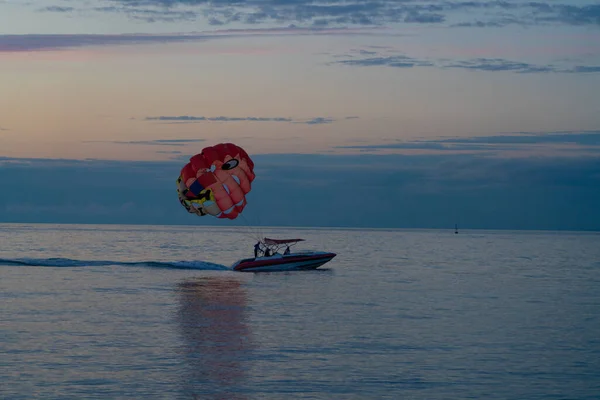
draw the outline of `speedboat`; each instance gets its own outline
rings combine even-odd
[[[332,260],[336,255],[335,253],[319,251],[309,251],[291,252],[289,249],[290,246],[304,240],[305,239],[273,239],[265,238],[260,242],[265,248],[263,255],[255,258],[248,258],[237,261],[232,266],[233,270],[245,272],[262,272],[277,271],[306,270],[315,269]],[[278,251],[285,246],[287,248],[283,254]]]

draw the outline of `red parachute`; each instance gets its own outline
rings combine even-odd
[[[246,205],[246,195],[251,189],[251,182],[255,179],[254,164],[244,149],[232,143],[222,143],[211,147],[206,147],[198,154],[192,157],[189,162],[182,169],[177,182],[177,189],[180,202],[188,212],[201,216],[210,215],[220,218],[236,219]]]

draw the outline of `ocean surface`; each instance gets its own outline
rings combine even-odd
[[[600,399],[600,233],[543,232],[423,230],[261,229],[206,227],[0,224],[0,399],[324,399]],[[333,251],[339,256],[316,271],[245,273],[230,271],[233,261],[250,256],[258,234],[276,238],[300,237],[308,240],[297,248]]]

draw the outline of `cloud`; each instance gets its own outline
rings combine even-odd
[[[514,18],[503,18],[487,21],[482,21],[478,20],[467,22],[463,22],[450,25],[450,27],[461,27],[490,28],[497,28],[519,23],[519,20]]]
[[[536,20],[541,21],[559,22],[571,25],[600,25],[600,4],[593,4],[580,6],[559,4],[561,5],[551,5],[542,3],[538,3],[537,6],[538,15],[536,16]]]
[[[91,10],[103,13],[113,13],[124,14],[130,19],[143,21],[148,23],[163,22],[171,23],[172,22],[193,21],[198,18],[198,13],[190,10],[180,11],[167,9],[157,10],[135,7],[118,7],[111,6],[107,7],[96,7]]]
[[[179,122],[195,123],[200,122],[239,122],[243,121],[252,122],[281,122],[305,124],[309,124],[309,125],[330,123],[334,121],[332,118],[318,117],[306,120],[299,120],[286,117],[234,117],[220,116],[216,117],[194,116],[187,116],[162,116],[146,117],[145,120],[150,121]]]
[[[339,35],[376,35],[385,33],[385,30],[378,28],[330,28],[298,27],[293,24],[286,27],[281,27],[246,29],[222,29],[209,31],[186,33],[140,34],[30,34],[14,35],[0,34],[0,53],[46,51],[101,46],[111,46],[178,43],[213,40],[222,38],[245,37],[253,36],[257,37],[266,36],[302,36]],[[154,11],[144,14],[162,13],[162,11]]]
[[[204,142],[206,139],[158,139],[156,140],[150,140],[128,141],[86,141],[83,143],[98,143],[100,142],[105,143],[109,143],[127,145],[141,145],[164,146],[184,146],[190,143],[195,143]],[[175,153],[174,151],[169,153]]]
[[[211,36],[199,34],[117,34],[113,35],[109,34],[27,34],[23,35],[0,35],[0,53],[7,52],[25,52],[57,50],[82,47],[124,45],[130,45],[180,42],[206,40],[215,38],[215,36]]]
[[[502,147],[496,146],[490,146],[470,144],[450,143],[445,143],[442,141],[416,141],[414,142],[405,142],[393,143],[375,144],[353,145],[347,145],[337,146],[334,148],[347,149],[352,149],[364,151],[384,150],[429,150],[458,152],[462,152],[466,151],[475,154],[483,152],[494,152],[496,153],[501,150],[513,150],[516,148],[506,146]]]
[[[334,120],[331,118],[318,117],[304,122],[300,122],[298,123],[303,123],[311,125],[324,124],[328,124],[333,122]]]
[[[518,24],[523,26],[544,24],[577,25],[600,25],[600,5],[596,4],[580,5],[562,4],[554,2],[508,1],[494,1],[492,2],[457,2],[448,6],[456,11],[468,11],[477,18],[482,17],[471,12],[484,9],[489,20],[485,21],[476,19],[459,23],[451,26],[474,27],[501,27],[513,24]]]
[[[535,2],[522,0],[504,1],[468,1],[452,2],[437,0],[422,2],[407,0],[324,0],[317,2],[313,0],[221,0],[217,1],[199,0],[108,0],[113,6],[93,8],[98,12],[121,13],[135,19],[151,22],[171,22],[185,20],[206,19],[211,25],[278,23],[294,23],[317,27],[351,25],[377,25],[401,23],[408,24],[426,24],[439,25],[459,19],[458,23],[451,22],[449,26],[460,26],[497,27],[511,24],[532,25],[538,24],[589,25],[600,25],[600,5],[596,4],[573,5],[568,3],[546,2]],[[61,13],[62,6],[54,10]]]
[[[403,55],[396,55],[394,56],[385,56],[371,57],[359,59],[351,59],[335,61],[329,64],[337,64],[353,66],[385,66],[399,68],[411,68],[415,66],[433,66],[433,63],[416,59]],[[369,52],[370,54],[374,54],[376,52]]]
[[[184,161],[146,162],[90,160],[85,161],[0,158],[0,186],[14,189],[0,192],[0,222],[47,222],[143,224],[183,224],[228,226],[248,224],[270,226],[320,226],[402,228],[453,228],[456,222],[463,228],[600,230],[600,157],[555,158],[551,157],[510,159],[447,154],[438,155],[303,155],[299,154],[253,155],[256,177],[249,194],[243,220],[225,221],[210,217],[199,217],[187,213],[179,203],[173,190],[173,182],[183,165]],[[36,182],[34,190],[21,182]],[[44,193],[42,205],[38,193]]]
[[[404,22],[409,23],[431,23],[435,24],[444,22],[446,18],[444,15],[437,13],[423,13],[417,10],[408,10],[404,19]]]
[[[491,71],[510,71],[522,73],[543,72],[559,72],[555,67],[548,65],[541,66],[532,64],[501,59],[493,59],[479,58],[474,60],[460,61],[446,65],[443,68],[458,68],[474,70]]]
[[[174,150],[172,151],[168,151],[162,150],[160,151],[156,151],[157,154],[173,154],[177,155],[182,154],[182,153],[183,152]]]
[[[563,132],[541,133],[526,133],[501,135],[493,136],[465,138],[447,139],[438,141],[444,143],[457,143],[470,144],[475,143],[498,144],[574,144],[584,146],[600,146],[600,131],[590,131],[586,132]]]
[[[380,35],[385,34],[388,30],[383,27],[337,27],[333,28],[325,27],[304,27],[293,24],[286,26],[257,28],[238,28],[220,29],[208,32],[216,35],[220,34],[227,35],[273,36],[302,35],[318,36],[327,35]]]
[[[480,154],[501,155],[506,152],[530,150],[535,146],[545,146],[549,149],[564,150],[563,155],[568,156],[585,153],[600,153],[600,131],[581,132],[568,132],[532,133],[528,132],[499,135],[462,138],[455,138],[374,144],[368,144],[337,146],[336,148],[363,150],[431,150],[441,152],[469,152],[473,154]]]
[[[444,16],[433,11],[444,8],[439,6],[412,4],[390,0],[374,1],[359,1],[326,0],[318,3],[307,0],[297,0],[290,2],[275,0],[222,0],[218,2],[211,2],[203,0],[148,0],[142,1],[115,0],[111,2],[119,5],[126,13],[128,8],[140,10],[141,7],[168,11],[175,7],[190,10],[198,10],[198,14],[218,24],[241,23],[248,24],[294,22],[322,26],[347,24],[362,25],[376,25],[384,22],[437,23],[444,21]]]
[[[600,66],[576,66],[572,68],[565,71],[565,72],[578,73],[595,73],[600,72]]]
[[[403,54],[389,54],[389,49],[387,52],[380,54],[375,51],[365,51],[355,49],[343,54],[339,54],[332,56],[337,60],[326,63],[328,65],[341,65],[359,67],[385,67],[402,68],[425,67],[434,67],[444,69],[461,69],[491,72],[540,73],[573,73],[588,74],[600,72],[600,66],[585,66],[577,65],[569,67],[561,67],[550,64],[542,65],[496,58],[479,58],[463,60],[430,59],[430,60],[414,58]],[[360,57],[360,55],[369,55],[369,57]]]
[[[74,7],[54,6],[49,6],[41,9],[38,11],[44,12],[48,12],[65,13],[69,13],[75,10],[75,8]]]

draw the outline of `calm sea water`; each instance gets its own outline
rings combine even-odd
[[[262,229],[269,237],[301,237],[307,239],[305,247],[336,252],[338,256],[320,271],[244,274],[227,269],[235,260],[251,255],[254,242],[247,229],[196,227],[90,226],[64,225],[0,225],[0,399],[437,399],[600,399],[600,234],[543,232],[433,231]]]

